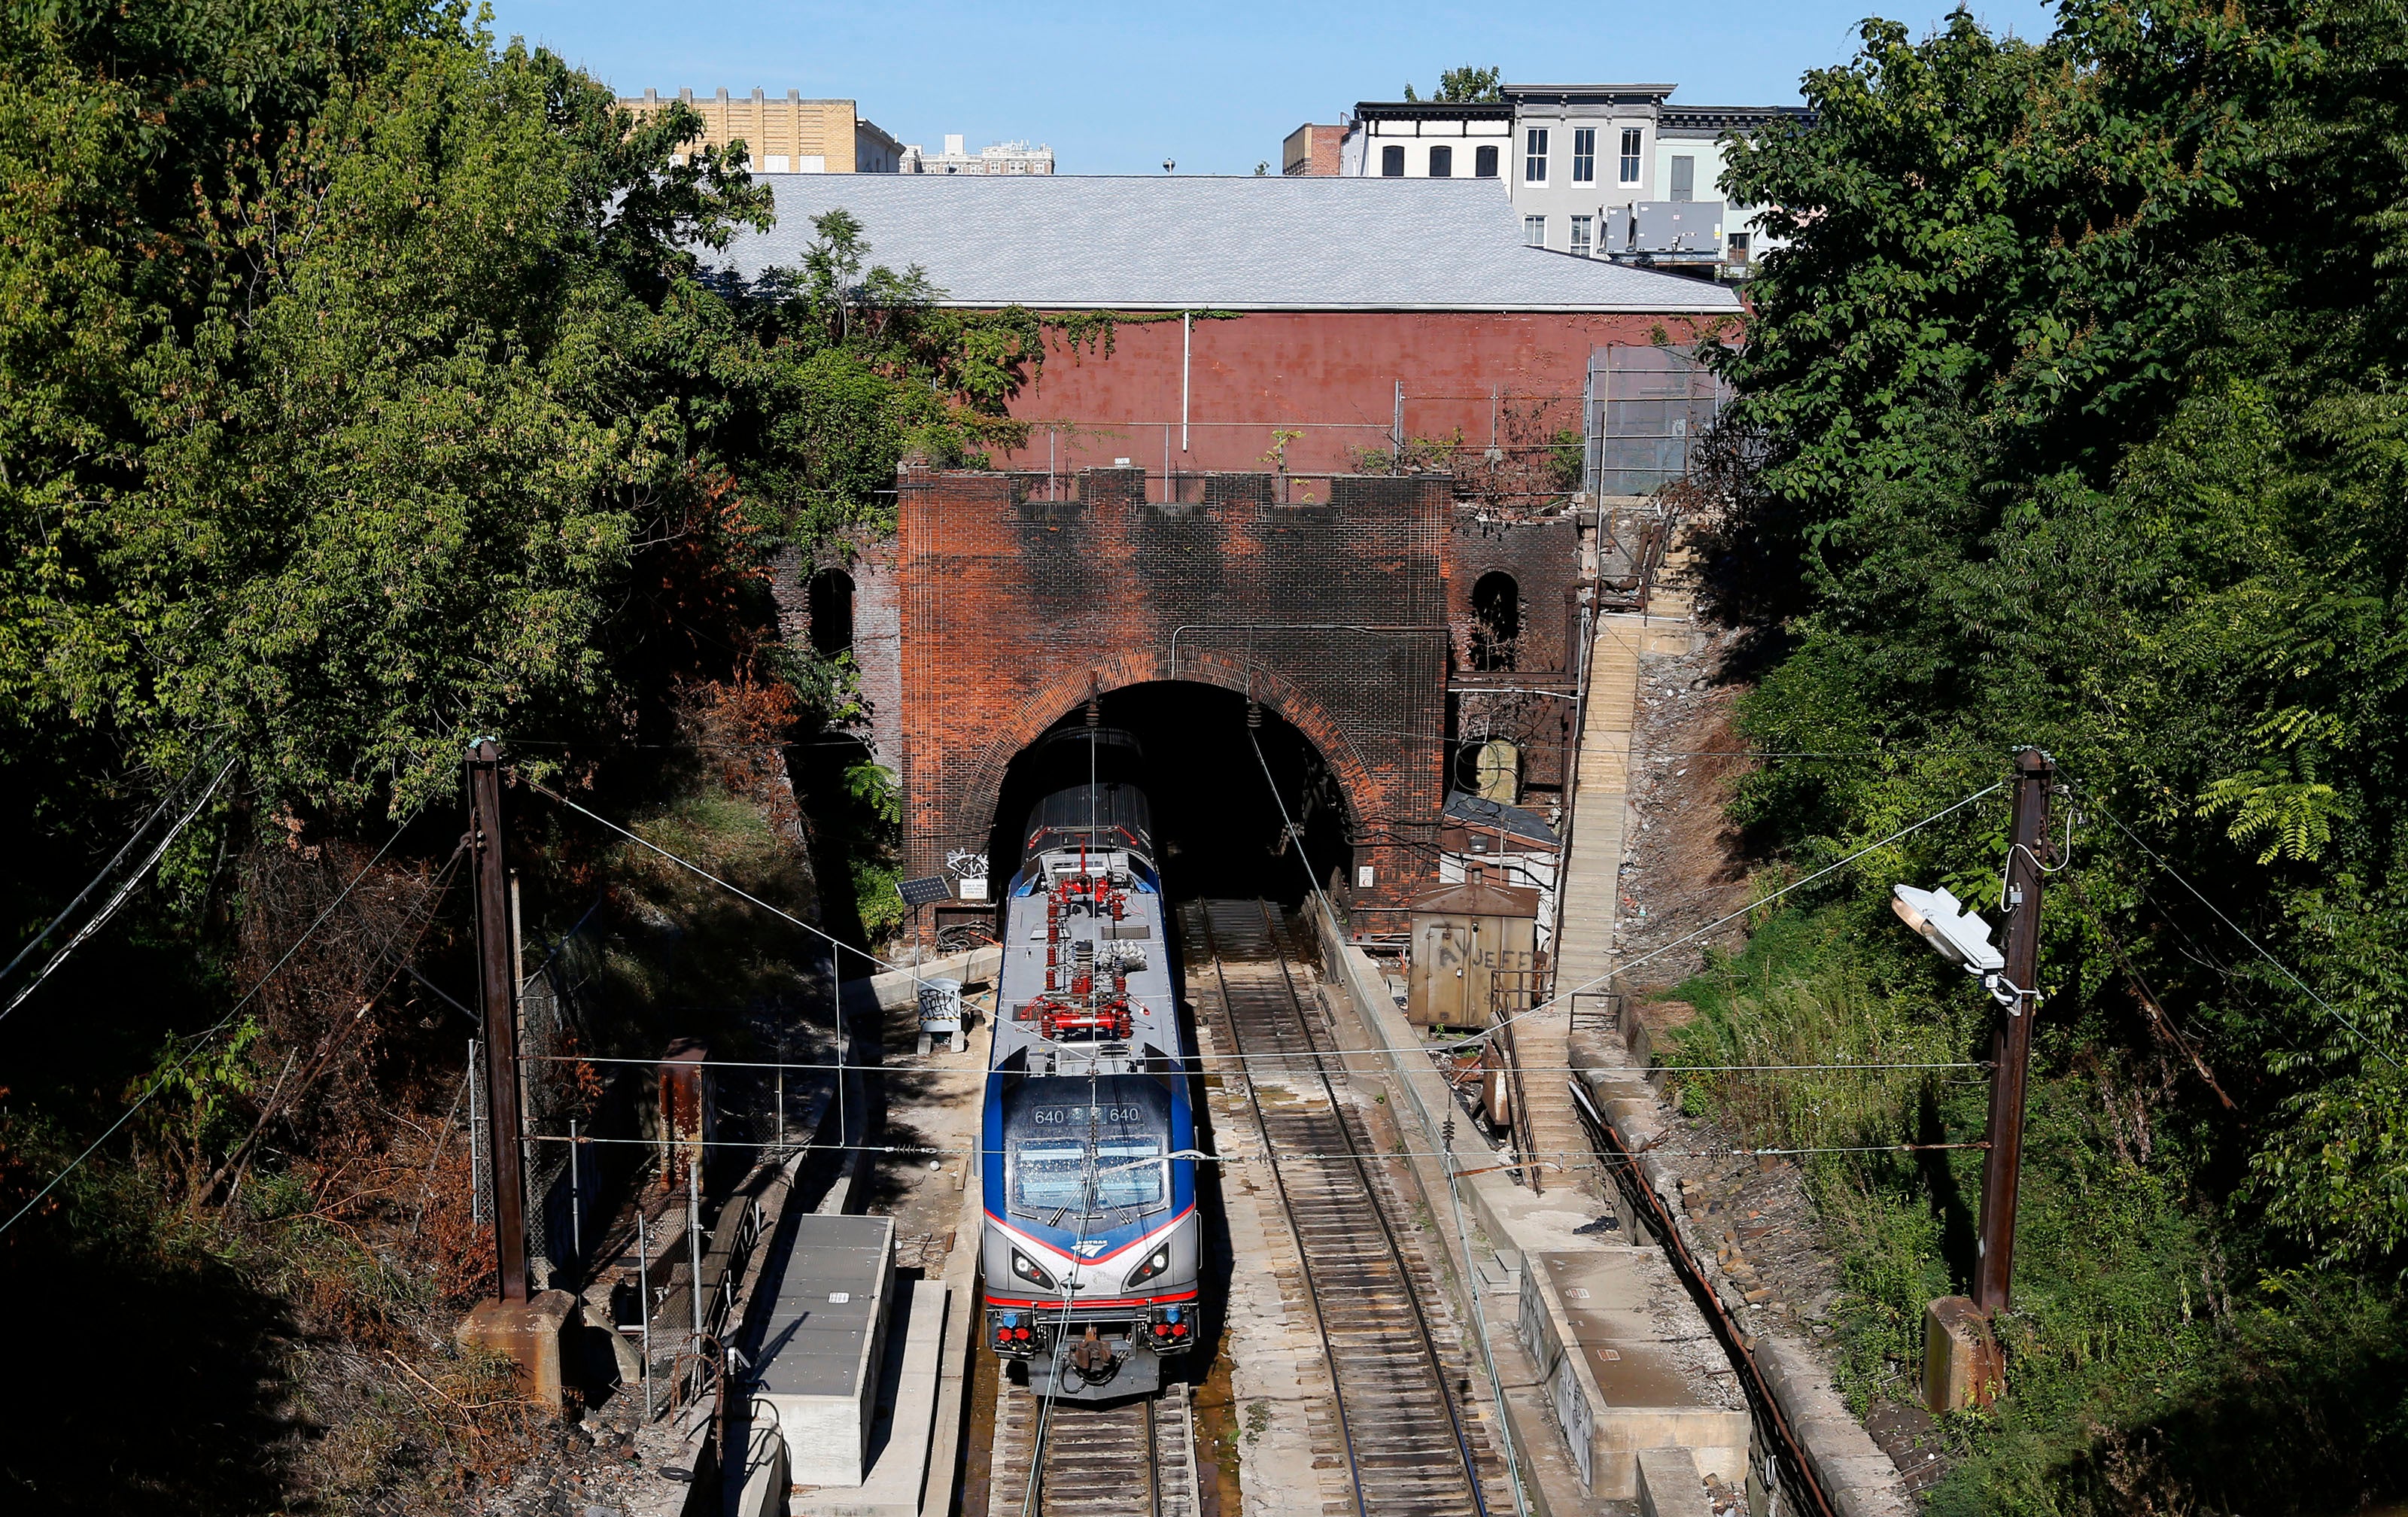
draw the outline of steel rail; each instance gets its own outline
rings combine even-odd
[[[1412,1266],[1382,1206],[1371,1171],[1344,1116],[1344,1105],[1329,1074],[1327,1057],[1314,1033],[1293,975],[1288,952],[1267,902],[1253,902],[1263,919],[1267,943],[1279,971],[1286,1006],[1302,1038],[1306,1052],[1295,1056],[1309,1063],[1322,1087],[1357,1181],[1379,1229],[1388,1260],[1394,1265],[1413,1325],[1415,1345],[1446,1415],[1454,1447],[1476,1513],[1487,1517],[1488,1510],[1477,1463],[1426,1312],[1414,1288]],[[1300,1271],[1327,1363],[1358,1512],[1369,1517],[1372,1510],[1353,1420],[1347,1410],[1338,1352],[1322,1309],[1312,1259],[1305,1252],[1306,1227],[1278,1166],[1272,1166],[1274,1179],[1299,1252]],[[1201,913],[1233,1040],[1241,1055],[1243,1038],[1229,993],[1223,956],[1209,905]],[[1259,1099],[1250,1104],[1268,1152],[1274,1143]]]
[[[1273,1181],[1293,1238],[1297,1240],[1299,1261],[1298,1274],[1329,1370],[1338,1426],[1342,1439],[1357,1517],[1370,1517],[1345,1395],[1335,1352],[1309,1260],[1304,1257],[1304,1230],[1278,1166],[1272,1166]],[[1222,954],[1213,929],[1208,905],[1202,905],[1197,912],[1221,993],[1222,1009],[1234,1044],[1242,1052],[1242,1037],[1239,1031]],[[1248,1103],[1265,1152],[1273,1152],[1273,1140],[1250,1074],[1248,1075]]]
[[[1384,1209],[1375,1202],[1371,1209],[1388,1250],[1408,1287],[1404,1293],[1415,1324],[1417,1340],[1447,1412],[1450,1430],[1478,1514],[1488,1517],[1476,1461],[1418,1294],[1411,1289],[1412,1269]],[[1282,924],[1273,918],[1268,902],[1257,900],[1288,995],[1289,1004],[1309,1046],[1315,1042],[1312,1030],[1295,983],[1285,948],[1280,941]],[[1375,1181],[1356,1144],[1351,1128],[1342,1119],[1342,1107],[1324,1059],[1315,1056],[1313,1069],[1340,1121],[1337,1123],[1366,1195],[1376,1197]]]
[[[1184,1417],[1165,1419],[1159,1408],[1167,1391],[1160,1389],[1120,1403],[1063,1409],[1040,1426],[1026,1410],[1020,1411],[1025,1425],[997,1408],[997,1437],[1014,1441],[1013,1456],[1025,1450],[1029,1462],[1031,1510],[1039,1517],[1125,1517],[1134,1510],[1145,1517],[1199,1517],[1184,1486],[1168,1488],[1163,1448],[1165,1437],[1193,1437]],[[999,1467],[986,1511],[1022,1510],[1022,1501],[1004,1497],[1015,1466],[1009,1461]],[[1142,1505],[1131,1505],[1129,1486],[1134,1481],[1144,1491]],[[1010,1395],[1009,1382],[999,1377],[996,1395]]]

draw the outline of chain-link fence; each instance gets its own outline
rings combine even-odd
[[[1584,486],[1594,494],[1641,496],[1688,474],[1693,448],[1729,400],[1729,388],[1692,353],[1674,347],[1607,346],[1594,351],[1590,362]]]

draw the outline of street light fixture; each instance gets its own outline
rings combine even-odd
[[[2004,967],[2004,955],[1991,943],[1988,923],[1963,907],[1945,887],[1929,892],[1900,883],[1894,886],[1892,909],[1906,924],[1927,939],[1940,954],[1977,977]]]
[[[1989,923],[1961,904],[1945,887],[1928,891],[1899,883],[1893,887],[1892,909],[1900,920],[1925,938],[1940,955],[1979,980],[1998,1002],[2013,1015],[2020,1015],[2024,993],[2004,978],[2005,954],[1991,942]]]

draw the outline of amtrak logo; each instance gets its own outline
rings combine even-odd
[[[1108,1241],[1099,1239],[1079,1239],[1074,1246],[1077,1252],[1085,1258],[1092,1259],[1108,1248]]]

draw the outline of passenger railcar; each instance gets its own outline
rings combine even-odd
[[[1137,746],[1126,736],[1090,729],[1053,739],[1054,769],[1086,776],[1041,795],[1022,832],[1023,859],[1004,903],[1002,966],[982,1119],[984,1324],[992,1351],[1024,1364],[1038,1394],[1097,1401],[1150,1392],[1161,1384],[1163,1360],[1190,1351],[1201,1333],[1193,1124],[1172,958],[1147,796],[1136,780]]]

